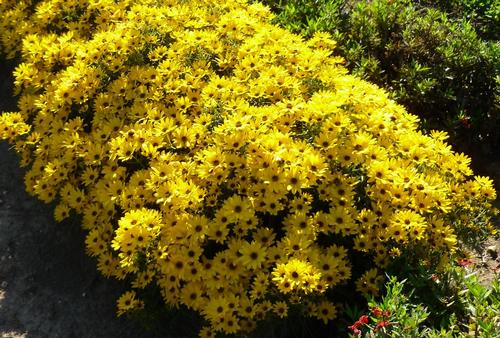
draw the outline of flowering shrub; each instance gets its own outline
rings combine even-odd
[[[74,212],[82,215],[88,253],[97,258],[99,271],[105,276],[131,280],[132,289],[118,300],[118,314],[144,307],[140,290],[155,283],[167,305],[186,307],[202,314],[208,324],[200,333],[252,331],[258,321],[270,316],[285,317],[291,308],[327,322],[337,317],[338,286],[352,282],[359,294],[377,294],[386,265],[407,249],[426,262],[445,261],[463,239],[488,231],[490,202],[496,197],[489,178],[472,176],[467,156],[453,152],[445,142],[447,134],[436,131],[428,135],[418,131],[418,119],[390,100],[384,91],[347,73],[340,58],[330,55],[335,42],[320,32],[307,41],[269,23],[270,13],[266,7],[241,1],[66,1],[54,0],[17,4],[13,0],[0,3],[4,49],[10,57],[20,53],[22,62],[15,71],[15,83],[19,92],[19,111],[4,113],[0,118],[0,137],[11,142],[21,156],[21,164],[29,168],[25,178],[27,190],[45,202],[56,202],[55,217],[59,222]],[[23,24],[12,26],[12,18],[24,19]]]

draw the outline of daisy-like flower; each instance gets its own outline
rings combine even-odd
[[[137,294],[133,291],[127,291],[118,299],[117,304],[118,312],[118,316],[120,316],[132,310],[141,309],[144,305],[143,301],[137,299]]]
[[[313,315],[317,318],[321,320],[326,324],[331,320],[335,319],[337,316],[337,309],[333,303],[329,301],[324,300],[319,303],[314,305],[314,308]]]
[[[273,281],[282,293],[287,293],[291,291],[301,291],[307,293],[314,290],[321,277],[321,272],[309,263],[305,261],[297,259],[292,259],[285,263],[278,263],[272,274],[273,276]]]
[[[279,301],[275,303],[274,302],[273,309],[274,312],[278,317],[283,318],[287,317],[288,313],[288,305],[287,303],[282,301]]]
[[[378,273],[378,268],[372,268],[364,273],[356,282],[356,290],[365,295],[371,294],[372,295],[378,295],[379,289],[384,277]]]
[[[227,217],[228,223],[231,223],[239,221],[244,221],[248,219],[253,216],[252,206],[249,200],[237,195],[233,195],[224,202],[224,206],[220,209],[223,214]]]
[[[246,268],[254,270],[259,269],[265,260],[267,255],[266,251],[266,247],[260,243],[255,241],[250,243],[245,241],[240,247],[239,252],[241,255],[237,260]]]

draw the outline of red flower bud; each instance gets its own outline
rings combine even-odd
[[[390,325],[390,322],[386,320],[378,322],[375,328],[375,330],[378,330],[382,328],[386,327]]]
[[[464,259],[459,259],[457,262],[459,266],[464,267],[469,265],[474,264],[474,260],[473,259],[463,258]]]
[[[358,330],[359,322],[354,323],[353,325],[349,326],[348,327],[349,330],[354,331]]]
[[[358,320],[359,322],[363,324],[367,324],[369,321],[369,317],[366,315],[362,315]]]
[[[383,311],[379,307],[375,307],[371,309],[372,314],[376,317],[377,317],[377,318],[382,316],[383,315]]]

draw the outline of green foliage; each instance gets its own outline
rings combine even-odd
[[[500,282],[498,278],[495,279],[490,287],[486,287],[479,282],[477,275],[473,274],[465,275],[463,271],[458,271],[459,277],[463,282],[465,287],[460,293],[460,301],[467,311],[467,316],[463,318],[465,327],[469,329],[469,332],[473,332],[475,337],[493,337],[499,334],[500,330]]]
[[[277,2],[267,1],[277,13],[277,22],[289,29],[310,36],[316,31],[329,31],[338,43],[336,52],[345,58],[347,66],[353,73],[379,85],[387,90],[412,113],[420,115],[425,129],[446,129],[452,137],[452,142],[462,150],[473,149],[483,146],[487,151],[498,147],[500,140],[496,131],[500,126],[500,110],[497,104],[500,90],[496,79],[500,74],[500,46],[497,41],[482,41],[478,34],[477,18],[498,20],[499,5],[493,1],[453,1],[449,2],[429,1],[414,2],[405,0],[343,1],[290,0]],[[498,39],[498,34],[484,26],[479,26]],[[492,25],[498,30],[499,25]]]
[[[419,2],[423,5],[430,6],[434,6],[448,13],[451,17],[458,18],[465,18],[473,23],[476,30],[483,39],[500,40],[500,2],[493,0],[434,0],[428,1],[424,0]]]
[[[448,328],[453,327],[457,316],[462,317],[466,311],[460,302],[458,302],[458,297],[463,282],[457,279],[452,268],[444,271],[439,271],[439,266],[433,264],[431,266],[408,260],[408,253],[403,253],[399,261],[396,261],[388,270],[389,275],[396,275],[401,278],[405,278],[405,293],[412,296],[408,298],[414,304],[424,304],[432,314],[431,316],[426,316],[426,325],[435,328]]]
[[[386,284],[386,294],[378,299],[372,297],[369,301],[370,313],[361,315],[349,328],[351,332],[351,337],[443,337],[497,337],[500,330],[500,284],[497,278],[489,287],[481,284],[474,273],[468,274],[464,268],[454,266],[441,275],[444,279],[434,276],[432,282],[453,294],[454,300],[448,303],[446,309],[449,319],[447,323],[436,324],[432,319],[440,309],[436,309],[433,305],[419,302],[417,294],[422,291],[415,287],[412,280],[398,281],[397,277],[391,277]],[[456,311],[460,307],[462,311]]]
[[[370,300],[369,305],[371,312],[371,320],[376,324],[370,326],[370,330],[374,333],[379,333],[379,336],[406,337],[415,337],[422,336],[424,332],[429,329],[425,328],[422,329],[424,321],[428,318],[429,313],[423,305],[419,304],[415,304],[410,301],[411,293],[407,295],[404,291],[404,281],[399,283],[395,277],[391,277],[386,286],[386,294],[378,302],[373,299]],[[386,326],[383,326],[385,321]]]
[[[267,5],[277,14],[275,20],[278,23],[284,26],[288,29],[295,32],[299,32],[303,35],[309,37],[316,31],[328,31],[333,32],[342,24],[342,20],[339,14],[344,9],[344,0],[332,0],[328,1],[314,0],[280,0],[278,1],[261,1]]]

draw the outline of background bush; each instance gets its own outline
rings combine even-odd
[[[321,1],[289,0],[283,1],[263,1],[271,6],[277,15],[276,22],[294,31],[310,36],[317,31],[329,31],[338,43],[336,51],[346,59],[346,66],[354,73],[386,89],[397,101],[422,118],[424,129],[446,129],[452,137],[451,141],[457,148],[470,154],[478,153],[477,160],[486,155],[493,159],[499,155],[496,151],[499,146],[500,111],[499,102],[500,46],[498,42],[498,1],[427,1],[415,2],[404,0],[347,1],[333,0]],[[481,40],[481,36],[492,40]]]
[[[433,1],[421,0],[416,2],[425,6],[438,8],[446,12],[452,17],[456,19],[466,19],[471,22],[481,38],[488,40],[500,40],[500,3],[495,0],[435,0]]]

